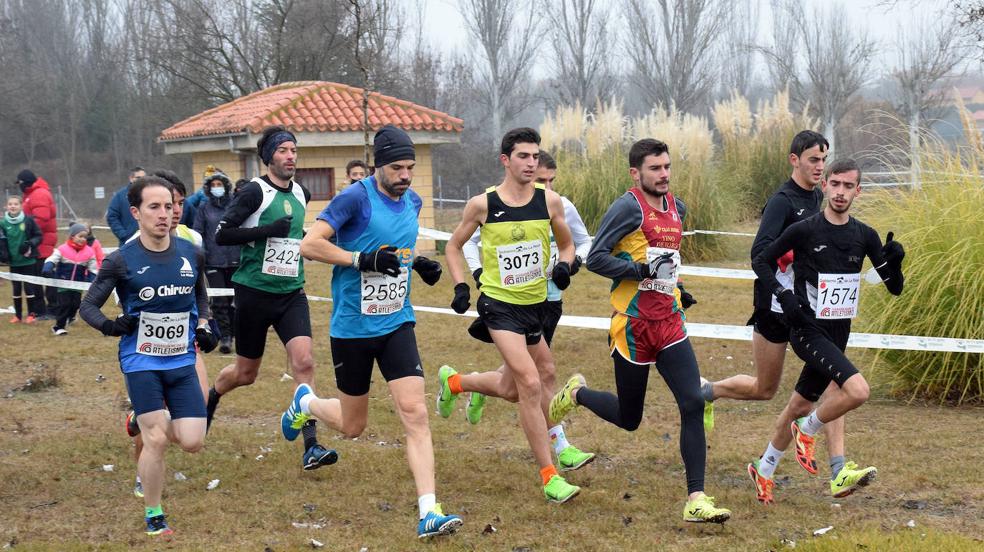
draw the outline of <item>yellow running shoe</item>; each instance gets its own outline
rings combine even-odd
[[[870,466],[859,470],[856,463],[852,461],[848,461],[830,482],[831,492],[834,498],[842,498],[851,495],[859,488],[865,487],[875,480],[877,473],[877,468]]]
[[[731,515],[731,511],[723,508],[719,508],[714,505],[714,498],[703,494],[697,498],[687,502],[684,511],[684,521],[688,522],[703,523],[723,523],[730,519]]]
[[[573,397],[573,392],[577,389],[586,386],[586,379],[580,374],[575,374],[566,382],[564,386],[551,400],[549,406],[549,414],[548,427],[552,427],[561,423],[566,416],[577,407]]]
[[[571,471],[576,470],[593,461],[595,457],[595,453],[583,452],[571,444],[558,454],[558,465],[561,471]]]
[[[548,501],[556,503],[563,503],[571,499],[579,493],[581,489],[577,486],[569,484],[564,478],[558,475],[553,475],[549,480],[547,484],[543,486],[544,493]]]

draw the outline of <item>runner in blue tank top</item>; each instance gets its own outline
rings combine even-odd
[[[217,339],[208,330],[209,313],[206,284],[203,273],[204,259],[200,251],[186,240],[172,240],[170,234],[173,198],[171,184],[159,177],[144,177],[134,182],[128,194],[131,210],[140,227],[140,238],[126,244],[106,258],[99,274],[81,304],[80,314],[85,321],[105,335],[120,337],[119,354],[120,364],[144,443],[144,449],[138,460],[138,471],[144,487],[146,533],[152,535],[171,535],[161,507],[164,472],[164,453],[170,440],[189,453],[202,449],[205,433],[205,402],[195,369],[195,343],[206,353],[216,347]],[[108,319],[100,310],[114,289],[118,294],[123,314],[115,320]]]
[[[330,341],[339,398],[317,398],[311,388],[301,384],[281,421],[285,438],[313,416],[350,438],[358,437],[367,426],[368,394],[374,361],[387,382],[406,432],[408,461],[416,484],[419,511],[418,536],[422,538],[453,533],[463,524],[459,516],[445,515],[436,500],[434,457],[424,393],[424,380],[414,331],[415,319],[410,300],[411,268],[430,286],[438,282],[442,271],[440,263],[414,254],[421,200],[410,188],[416,155],[410,138],[404,131],[388,125],[378,131],[373,142],[376,174],[349,186],[326,207],[301,243],[301,254],[307,259],[334,265],[332,283],[333,310],[330,327]],[[336,237],[337,245],[328,240]]]

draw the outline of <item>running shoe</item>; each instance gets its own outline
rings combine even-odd
[[[440,387],[437,399],[437,409],[439,414],[444,418],[449,418],[454,409],[454,406],[457,399],[457,395],[452,393],[447,379],[458,373],[452,367],[444,365],[439,368],[438,374]]]
[[[800,428],[800,424],[803,418],[792,421],[791,430],[795,446],[795,457],[799,464],[812,475],[818,473],[816,461],[814,457],[815,453],[815,441],[814,437],[804,434]]]
[[[150,536],[169,536],[173,534],[173,530],[168,527],[164,514],[144,519],[146,522],[146,534]]]
[[[131,410],[128,413],[125,419],[125,428],[127,433],[129,437],[133,438],[140,434],[140,430],[139,425],[137,422],[135,412]]]
[[[36,317],[33,315],[29,314],[24,321],[25,324],[34,324],[36,321]]]
[[[773,490],[775,485],[774,480],[760,475],[759,470],[759,460],[755,460],[747,466],[747,470],[756,488],[757,500],[765,505],[774,504]]]
[[[566,382],[564,386],[551,400],[549,406],[549,415],[548,426],[552,427],[562,422],[567,415],[577,407],[572,394],[574,390],[586,386],[586,379],[580,374],[575,374]]]
[[[66,329],[62,328],[55,326],[57,327],[52,327],[52,333],[56,336],[60,336],[67,335],[68,333]]]
[[[834,479],[830,481],[831,492],[834,498],[842,498],[851,495],[859,488],[865,487],[875,480],[877,473],[877,468],[870,466],[859,470],[856,463],[852,461],[848,461],[837,474]]]
[[[21,321],[21,319],[15,315],[9,321],[9,323],[14,324],[20,323]]]
[[[476,392],[471,392],[469,396],[466,408],[466,417],[471,424],[476,425],[481,421],[487,397],[483,394]]]
[[[684,511],[684,521],[688,522],[703,523],[723,523],[730,519],[731,515],[731,511],[724,508],[719,508],[714,505],[714,498],[703,494],[697,498],[686,503]]]
[[[306,450],[302,458],[303,469],[308,471],[318,469],[318,468],[336,463],[338,459],[338,453],[333,449],[327,449],[319,444],[315,444]]]
[[[543,488],[544,494],[549,502],[559,503],[563,503],[571,499],[579,493],[581,489],[577,486],[569,484],[564,478],[558,475],[553,475],[548,482]]]
[[[463,524],[462,519],[456,515],[447,515],[443,514],[441,504],[436,504],[434,508],[426,514],[424,518],[419,521],[417,530],[418,534],[418,538],[426,538],[435,536],[448,535],[455,533]]]
[[[558,454],[558,464],[561,471],[571,471],[576,470],[593,461],[595,457],[595,453],[587,453],[580,450],[573,445],[569,445]]]
[[[144,492],[142,484],[138,477],[135,482],[135,485],[133,489],[133,493],[135,497],[140,498],[144,498]]]
[[[232,340],[227,337],[223,337],[220,341],[220,345],[219,350],[221,354],[230,354],[232,350]]]
[[[281,417],[281,427],[283,436],[289,441],[294,441],[300,433],[303,425],[311,416],[303,413],[300,406],[300,400],[305,396],[314,392],[307,383],[301,383],[296,388],[291,403]]]
[[[704,401],[703,423],[705,432],[711,432],[714,428],[714,403],[711,401]],[[702,377],[700,379],[701,387],[710,381]]]

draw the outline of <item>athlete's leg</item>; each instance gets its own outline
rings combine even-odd
[[[213,390],[221,396],[240,386],[252,384],[256,379],[263,358],[246,358],[237,354],[235,362],[224,367],[218,374],[213,385]]]
[[[200,451],[204,444],[206,421],[204,417],[198,418],[193,418],[188,417],[171,420],[170,424],[170,430],[169,439],[182,448],[184,452],[195,453]]]
[[[140,427],[144,445],[143,449],[138,458],[137,470],[143,486],[144,502],[147,507],[155,507],[161,504],[165,465],[164,463],[165,451],[170,439],[168,434],[170,422],[166,411],[162,409],[138,415],[137,420]]]
[[[686,471],[688,493],[692,499],[703,491],[706,459],[706,444],[702,418],[703,408],[703,400],[700,394],[699,369],[693,349],[688,338],[660,351],[655,364],[657,369],[671,391],[678,405],[681,417],[680,448]]]
[[[826,423],[823,428],[825,439],[825,443],[828,453],[829,458],[832,460],[838,457],[844,458],[846,452],[845,441],[845,417],[841,416],[836,419]],[[821,398],[821,403],[826,400],[828,393],[836,393],[840,389],[836,382],[832,381]]]
[[[434,457],[432,439],[428,421],[428,414],[425,401],[424,377],[409,376],[389,381],[388,384],[397,412],[406,432],[406,449],[409,466],[414,478],[417,496],[435,493]]]
[[[286,344],[288,363],[295,381],[299,384],[306,383],[314,389],[314,361],[312,351],[313,344],[311,336],[297,336],[290,339]]]
[[[648,381],[649,365],[641,365],[628,361],[617,350],[612,353],[617,394],[582,387],[572,393],[575,403],[586,407],[599,417],[623,429],[630,431],[636,430],[641,422],[644,406],[644,402]]]
[[[333,429],[341,433],[347,438],[355,438],[361,435],[367,425],[368,411],[368,393],[360,396],[354,396],[339,392],[339,398],[316,398],[311,400],[309,404],[309,413]]]
[[[196,347],[195,370],[198,381],[204,398],[208,396],[209,388],[208,376],[205,363],[204,356]]]
[[[545,339],[541,339],[537,344],[529,348],[539,376],[542,392],[540,396],[541,401],[541,405],[545,419],[548,418],[550,401],[556,387],[556,368],[551,351]]]
[[[757,332],[753,330],[752,337],[752,350],[756,373],[755,377],[744,374],[736,375],[713,383],[713,399],[728,398],[742,400],[769,400],[774,397],[780,383],[786,351],[786,343],[773,343]]]
[[[548,439],[546,421],[542,410],[541,399],[542,390],[536,365],[532,357],[532,348],[527,348],[525,335],[505,330],[490,330],[490,334],[505,363],[505,376],[510,377],[515,381],[519,398],[518,406],[521,425],[537,463],[541,469],[553,466]]]
[[[791,422],[806,415],[813,409],[815,403],[806,398],[797,391],[793,391],[791,397],[778,417],[774,427],[774,432],[771,439],[771,443],[774,448],[780,451],[785,451],[793,439],[790,431]]]
[[[505,365],[501,365],[498,370],[478,373],[460,374],[461,387],[463,392],[477,392],[488,396],[500,398],[514,403],[519,401],[519,395],[515,383],[512,378],[506,376]]]

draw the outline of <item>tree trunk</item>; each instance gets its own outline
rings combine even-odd
[[[832,115],[824,122],[824,135],[829,144],[828,155],[832,155],[836,153],[835,143],[836,121]]]
[[[909,122],[910,171],[910,177],[913,189],[921,189],[921,169],[919,145],[920,141],[919,136],[919,114],[917,109],[912,109]]]

